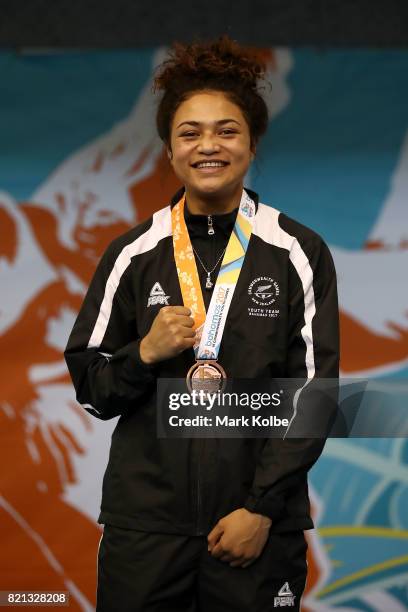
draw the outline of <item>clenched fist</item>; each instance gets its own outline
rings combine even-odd
[[[194,346],[196,333],[193,329],[194,323],[190,309],[183,306],[164,306],[156,316],[148,333],[143,339],[140,344],[140,356],[142,361],[147,364],[152,364],[175,356],[179,354],[183,351]]]

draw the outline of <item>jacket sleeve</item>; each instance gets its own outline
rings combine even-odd
[[[139,400],[152,391],[156,380],[153,366],[148,366],[141,361],[139,351],[140,338],[138,336],[136,322],[136,306],[131,284],[131,270],[130,259],[126,259],[126,250],[118,248],[118,241],[114,241],[102,257],[90,285],[71,333],[64,354],[65,358],[76,392],[77,401],[91,414],[101,419],[106,420],[135,409]]]
[[[339,379],[339,319],[336,275],[333,261],[328,246],[316,235],[301,246],[296,240],[290,252],[288,342],[286,378],[302,379],[301,391],[294,394],[293,411],[288,430],[284,438],[270,438],[266,441],[257,464],[252,487],[244,506],[250,511],[265,515],[273,520],[285,517],[286,499],[303,485],[307,473],[321,454],[325,444],[325,436],[307,438],[301,437],[291,437],[290,429],[296,427],[306,415],[301,413],[308,411],[307,391],[318,378]],[[327,433],[336,415],[337,395],[327,408],[327,425],[321,430]],[[299,431],[304,431],[300,425]]]

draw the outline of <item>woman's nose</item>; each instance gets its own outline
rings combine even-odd
[[[206,154],[219,150],[219,145],[217,141],[216,136],[212,135],[203,135],[201,139],[200,140],[198,147],[199,152],[204,153],[208,153]]]

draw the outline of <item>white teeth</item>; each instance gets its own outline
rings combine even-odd
[[[222,167],[227,164],[221,162],[201,162],[196,165],[197,168],[210,167]]]

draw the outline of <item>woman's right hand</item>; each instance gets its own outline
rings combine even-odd
[[[174,357],[183,351],[194,346],[196,333],[193,329],[194,321],[191,315],[191,310],[183,306],[164,306],[160,310],[153,322],[149,332],[142,340],[140,344],[140,356],[142,361],[147,364],[151,364]]]

